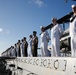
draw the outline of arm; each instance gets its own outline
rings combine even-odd
[[[63,35],[63,30],[61,26],[59,25],[58,24],[59,34],[61,39],[62,33]]]
[[[47,40],[49,43],[49,40],[51,40],[48,32],[46,31]]]

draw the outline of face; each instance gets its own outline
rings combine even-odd
[[[36,36],[36,33],[33,33],[33,36]]]
[[[45,28],[41,28],[41,31],[44,32],[45,30]]]
[[[75,12],[76,12],[76,7],[72,8],[72,11]]]
[[[32,35],[30,35],[29,38],[32,38]]]
[[[57,23],[57,19],[53,19],[52,21],[55,25]]]
[[[23,38],[21,41],[23,42]]]

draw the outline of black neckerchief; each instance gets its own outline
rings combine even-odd
[[[71,20],[69,21],[72,22],[73,22],[76,16],[76,15],[73,15]]]

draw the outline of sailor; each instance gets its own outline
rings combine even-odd
[[[28,53],[28,57],[32,57],[32,44],[33,38],[32,40],[32,35],[29,35],[29,43],[28,41],[29,45]]]
[[[32,48],[32,53],[33,57],[37,57],[37,53],[38,43],[38,37],[36,36],[37,32],[35,31],[33,31],[33,35]]]
[[[75,13],[72,15],[74,16],[70,17],[74,19],[70,22],[69,33],[70,31],[71,43],[71,55],[72,57],[76,57],[76,5],[73,4],[71,7],[72,7],[72,11]]]
[[[23,57],[24,53],[24,43],[22,38],[21,43],[21,57]]]
[[[52,47],[51,56],[55,56],[56,57],[61,56],[60,53],[60,37],[62,33],[62,27],[61,26],[57,24],[57,18],[52,18],[53,28],[52,26],[51,33],[51,45]]]
[[[50,52],[49,50],[48,52],[48,43],[50,39],[50,37],[47,31],[45,31],[45,27],[43,26],[40,27],[41,31],[41,32],[40,45],[41,43],[40,47],[41,45],[41,52],[42,54],[41,55],[42,57],[49,56]]]
[[[10,57],[12,57],[13,51],[12,52],[12,47],[11,45],[9,52],[10,50]]]
[[[17,50],[18,55],[17,53],[18,57],[21,57],[21,44],[20,40],[18,40],[17,46],[18,52]]]
[[[15,51],[14,46],[11,46],[11,57],[15,57]]]
[[[24,43],[23,47],[24,49],[23,53],[24,51],[23,56],[26,57],[28,56],[27,50],[28,46],[28,42],[26,41],[26,37],[23,38],[23,45]]]
[[[14,44],[15,55],[17,58],[17,44]]]
[[[8,57],[12,56],[10,55],[11,53],[10,52],[10,48],[12,47],[9,47],[8,50]]]

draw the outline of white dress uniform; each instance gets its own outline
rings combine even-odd
[[[14,48],[11,48],[11,57],[15,57],[15,52]]]
[[[50,39],[49,35],[47,31],[43,32],[42,32],[40,41],[41,43],[41,55],[42,57],[49,56],[50,52],[49,54],[48,47],[48,42]]]
[[[72,57],[76,57],[76,16],[75,18],[72,23],[71,21],[70,23],[69,32],[70,32],[71,42],[71,55]]]
[[[21,57],[24,57],[24,43],[22,41],[20,48],[21,46]]]
[[[32,53],[32,40],[34,39],[31,38],[28,43],[29,43],[29,44],[28,48],[29,46],[28,51],[28,57],[32,57],[33,56]]]
[[[60,53],[60,37],[62,33],[62,27],[60,25],[56,24],[51,30],[51,44],[52,48],[51,52],[51,56],[55,56],[56,57],[61,56]]]
[[[21,51],[22,53],[21,48],[21,43],[20,46],[20,56],[19,53],[19,47],[17,43],[17,57],[21,57]]]

